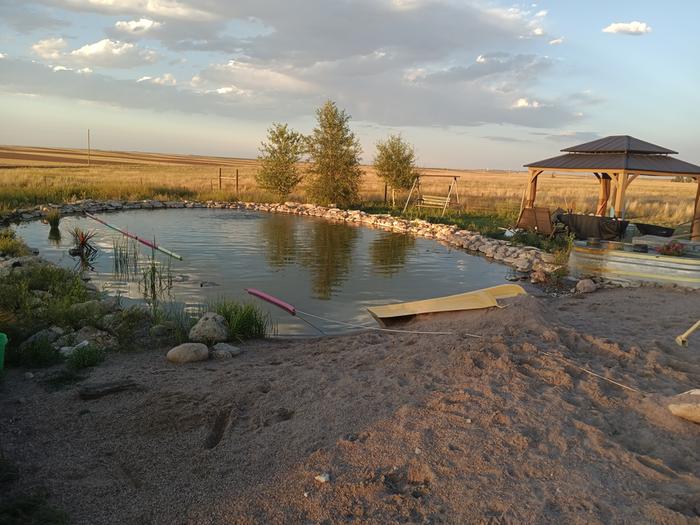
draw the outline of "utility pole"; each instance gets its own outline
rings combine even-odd
[[[90,136],[90,130],[88,127],[87,134],[87,139],[88,159],[88,167],[90,167],[91,163],[91,155]]]

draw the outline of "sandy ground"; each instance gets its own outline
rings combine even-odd
[[[19,369],[8,373],[0,400],[0,446],[5,456],[20,466],[22,475],[14,490],[49,489],[52,503],[65,509],[76,524],[336,523],[700,523],[700,426],[674,417],[664,408],[664,398],[700,385],[700,333],[686,350],[676,346],[672,339],[700,317],[700,298],[697,293],[650,289],[600,291],[590,295],[554,299],[523,296],[505,309],[439,317],[412,323],[424,329],[456,331],[450,336],[367,333],[322,340],[264,342],[247,346],[244,354],[234,359],[177,366],[165,362],[163,349],[113,355],[83,383],[130,377],[144,388],[91,401],[79,400],[75,386],[53,391],[37,377],[28,381]],[[641,395],[588,375],[576,367],[585,367],[646,393]],[[330,474],[327,484],[313,480],[320,473]],[[482,339],[468,338],[467,333],[484,334]]]

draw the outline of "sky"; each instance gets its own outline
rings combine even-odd
[[[329,98],[352,115],[351,126],[363,145],[363,161],[372,162],[377,141],[397,132],[414,145],[419,164],[430,167],[516,169],[529,162],[556,155],[559,149],[607,135],[627,134],[680,151],[679,158],[700,164],[698,87],[700,83],[700,2],[693,0],[556,0],[522,3],[493,0],[47,0],[0,0],[0,144],[85,148],[86,130],[90,128],[93,148],[246,157],[254,157],[272,122],[284,122],[306,134],[314,127],[315,110]]]

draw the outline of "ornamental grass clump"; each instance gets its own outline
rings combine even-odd
[[[246,303],[240,303],[227,299],[222,298],[210,304],[208,310],[213,311],[225,318],[232,339],[242,341],[247,339],[264,338],[272,331],[273,326],[269,314],[254,304]]]

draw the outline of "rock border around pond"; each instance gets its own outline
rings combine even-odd
[[[74,215],[86,212],[92,213],[147,209],[207,208],[212,209],[226,209],[290,214],[320,218],[333,221],[366,226],[392,232],[409,234],[419,237],[435,239],[449,246],[464,249],[473,254],[489,258],[513,268],[525,277],[532,272],[533,280],[542,280],[561,267],[553,263],[553,256],[535,247],[512,245],[509,241],[493,239],[474,231],[460,229],[455,225],[436,224],[420,219],[407,219],[395,217],[388,214],[372,214],[359,210],[345,210],[338,208],[292,202],[277,204],[248,202],[194,201],[164,201],[156,200],[124,201],[116,200],[100,201],[89,199],[61,205],[53,204],[15,211],[0,217],[0,221],[7,224],[41,219],[49,209],[58,209],[62,215]]]

